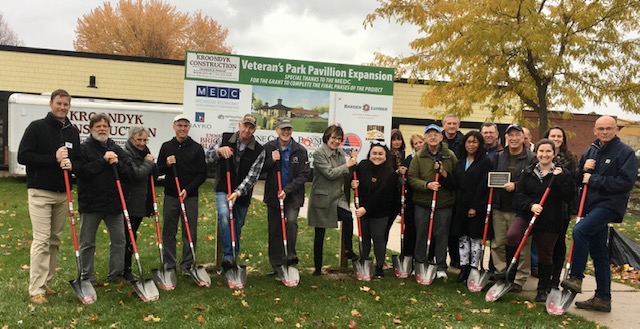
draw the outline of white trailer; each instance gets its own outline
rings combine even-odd
[[[173,119],[177,114],[182,113],[182,105],[114,101],[88,98],[72,98],[70,111],[68,116],[72,124],[79,130],[81,142],[90,135],[89,121],[92,116],[98,113],[106,113],[112,120],[110,137],[123,147],[128,138],[128,130],[134,126],[143,126],[149,131],[149,147],[152,154],[157,157],[161,145],[175,136],[172,126]],[[50,112],[49,102],[51,95],[36,95],[15,93],[9,97],[8,108],[8,135],[9,157],[9,173],[21,175],[26,175],[25,167],[17,162],[17,154],[20,142],[26,128],[32,121],[43,118]]]

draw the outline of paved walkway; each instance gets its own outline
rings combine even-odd
[[[604,326],[611,328],[640,328],[640,290],[634,288],[620,283],[612,282],[612,313],[592,312],[578,309],[573,306],[569,311],[569,313],[578,315]],[[580,301],[588,299],[592,297],[596,286],[594,276],[587,276],[583,281],[583,293],[576,296],[576,301]],[[399,253],[400,247],[400,223],[399,218],[392,227],[388,249]],[[524,286],[522,294],[532,300],[535,296],[537,283],[537,279],[531,277]],[[253,196],[262,202],[264,190],[264,181],[260,181],[255,185]],[[307,211],[306,206],[300,209],[299,217],[306,217]],[[354,234],[357,234],[357,228],[354,224]]]

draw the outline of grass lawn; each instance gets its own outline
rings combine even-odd
[[[453,283],[453,273],[448,283],[436,282],[430,286],[421,286],[413,280],[397,280],[389,270],[385,278],[365,283],[351,278],[349,269],[339,269],[336,255],[338,236],[334,229],[327,233],[324,262],[332,273],[321,277],[311,276],[313,230],[301,220],[298,244],[301,274],[299,287],[289,288],[264,275],[271,269],[266,256],[266,211],[263,204],[254,200],[248,215],[242,241],[242,263],[247,264],[249,272],[248,284],[243,291],[230,290],[221,276],[212,272],[212,287],[199,289],[188,277],[179,276],[176,290],[160,292],[160,300],[146,304],[139,300],[129,284],[96,287],[98,298],[94,305],[85,306],[80,303],[68,283],[77,276],[69,225],[64,234],[57,274],[51,287],[59,293],[49,298],[50,303],[42,306],[28,302],[29,250],[31,235],[24,178],[0,178],[0,291],[4,297],[0,301],[0,324],[5,328],[99,327],[104,328],[134,328],[153,325],[165,328],[222,327],[231,328],[354,327],[368,328],[417,327],[456,328],[560,328],[595,328],[597,324],[573,315],[551,316],[546,313],[543,304],[534,304],[515,294],[508,294],[496,303],[484,302],[484,293],[470,294],[464,286]],[[198,259],[206,263],[213,262],[215,243],[215,209],[211,183],[207,182],[201,190]],[[139,233],[139,247],[146,276],[160,264],[151,219],[145,219]],[[98,235],[96,261],[96,272],[99,282],[106,277],[108,253],[108,239],[105,226],[101,226]]]

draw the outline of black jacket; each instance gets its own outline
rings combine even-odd
[[[576,178],[577,182],[582,182],[582,177],[584,164],[587,159],[596,159],[596,166],[588,182],[589,187],[584,211],[585,215],[595,208],[601,207],[613,210],[620,216],[610,220],[617,223],[622,222],[630,195],[630,192],[634,185],[636,179],[638,166],[635,154],[631,148],[625,144],[616,136],[613,140],[603,146],[598,142],[594,142],[581,158]]]
[[[375,165],[370,161],[365,159],[360,162],[356,168],[357,177],[359,181],[359,192],[360,206],[365,208],[367,211],[365,218],[373,218],[388,217],[391,213],[393,204],[395,200],[389,196],[395,193],[397,184],[397,177],[391,165],[387,163],[380,165]]]
[[[74,166],[74,172],[78,179],[78,188],[79,212],[118,212],[122,211],[121,201],[119,195],[116,185],[115,175],[112,167],[103,157],[106,151],[114,151],[118,156],[118,162],[116,165],[124,189],[123,193],[127,193],[125,185],[131,176],[131,167],[129,155],[110,138],[103,144],[90,136],[85,141],[82,145],[79,159]]]
[[[295,209],[303,206],[305,197],[305,190],[304,186],[305,182],[309,181],[311,173],[308,156],[306,149],[296,142],[291,139],[291,152],[289,158],[289,172],[288,181],[282,183],[283,190],[286,194],[286,201],[291,203]],[[278,139],[268,142],[264,145],[265,155],[265,161],[262,170],[263,173],[267,173],[264,190],[264,201],[268,206],[275,207],[279,207],[279,202],[277,196],[278,191],[277,176],[278,165],[273,161],[271,154],[274,150],[278,150],[278,144]]]
[[[75,168],[77,158],[80,153],[80,145],[79,132],[70,122],[67,117],[64,124],[55,118],[52,113],[48,113],[45,118],[33,121],[26,129],[19,146],[18,155],[18,163],[26,165],[27,179],[27,187],[41,189],[58,192],[62,192],[66,190],[63,178],[63,172],[58,163],[56,157],[56,153],[57,149],[66,144],[68,148],[69,158]]]
[[[535,155],[527,149],[523,148],[522,152],[517,157],[514,171],[511,176],[511,182],[515,182],[517,188],[517,183],[521,175],[529,165],[536,161]],[[508,192],[503,189],[494,189],[492,208],[507,211],[511,211],[515,210],[513,203],[507,204],[502,200],[505,195],[510,194],[513,198],[513,192]],[[509,149],[505,148],[503,152],[499,153],[495,161],[494,168],[497,171],[509,171],[508,167],[509,161]]]
[[[131,159],[131,174],[130,187],[126,199],[129,214],[133,217],[143,217],[153,215],[153,205],[150,187],[150,176],[157,171],[156,164],[143,158],[150,153],[148,148],[141,152],[131,144],[129,139],[125,145],[125,150]]]
[[[166,161],[167,157],[173,155],[176,157],[176,167],[181,188],[187,191],[187,197],[197,197],[199,187],[206,181],[206,168],[204,151],[201,145],[196,142],[190,137],[187,137],[181,144],[175,137],[161,146],[158,158],[157,160],[159,175],[165,175],[164,185],[165,187],[165,194],[177,198],[178,194],[173,173],[173,168],[167,166]]]
[[[228,193],[226,171],[229,170],[231,179],[231,190],[233,191],[239,186],[249,173],[253,164],[260,155],[263,150],[263,146],[252,137],[241,156],[237,157],[238,132],[234,133],[223,133],[221,147],[227,146],[234,149],[234,156],[228,159],[220,158],[217,163],[216,181],[215,192],[221,192]],[[237,198],[235,202],[240,205],[248,205],[251,200],[253,189],[252,187],[247,193]]]
[[[492,168],[492,164],[489,158],[484,154],[480,154],[473,162],[466,171],[465,169],[466,155],[459,160],[452,175],[456,192],[456,199],[452,221],[450,235],[457,237],[468,235],[472,238],[478,238],[482,237],[486,212],[489,190],[487,186],[487,179],[488,173]],[[468,212],[472,207],[476,212],[476,216],[472,218],[468,217]]]
[[[572,200],[575,194],[575,183],[571,173],[564,167],[561,175],[557,175],[553,183],[550,187],[550,192],[543,206],[543,210],[537,218],[533,230],[537,232],[565,234],[565,218],[566,204]],[[514,207],[517,215],[529,221],[534,214],[530,211],[532,204],[540,203],[541,199],[553,176],[551,172],[544,176],[541,180],[534,171],[536,164],[531,164],[520,177],[516,187],[514,202]]]

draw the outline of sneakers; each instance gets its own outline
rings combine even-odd
[[[128,281],[131,282],[135,281],[138,279],[131,273],[133,272],[126,272],[124,273],[123,274],[123,278]]]
[[[447,280],[448,278],[447,272],[443,270],[438,270],[436,273],[436,279],[442,279]]]
[[[577,293],[582,293],[582,288],[581,290],[582,284],[582,279],[577,278],[572,276],[567,279],[562,281],[561,285],[563,288],[571,290]]]
[[[232,259],[224,259],[221,263],[222,268],[225,270],[229,270],[230,269],[234,266],[233,261]]]
[[[290,266],[294,266],[298,264],[299,262],[299,261],[298,257],[294,257],[296,256],[292,257],[292,258],[287,260],[287,265]]]
[[[315,269],[313,273],[312,274],[312,275],[317,276],[318,276],[322,275],[322,271],[319,269]]]
[[[375,278],[382,278],[384,277],[384,273],[383,268],[379,267],[381,268],[376,267],[378,268],[375,268],[375,272],[374,274]]]
[[[511,288],[510,292],[514,293],[518,293],[522,292],[522,285],[515,283],[514,283]],[[545,299],[546,301],[546,298]]]
[[[546,302],[547,297],[548,295],[548,291],[545,289],[541,289],[537,290],[537,293],[535,297],[535,302],[542,302],[542,303]]]
[[[606,301],[597,296],[595,296],[590,299],[585,301],[575,303],[575,306],[580,309],[590,310],[602,312],[611,312],[611,301]]]
[[[346,251],[345,252],[345,257],[350,260],[358,260],[359,258],[359,256],[352,251],[354,250],[348,250]]]
[[[33,303],[40,305],[47,303],[48,303],[48,301],[45,295],[46,294],[36,294],[38,295],[30,296],[30,301]]]

